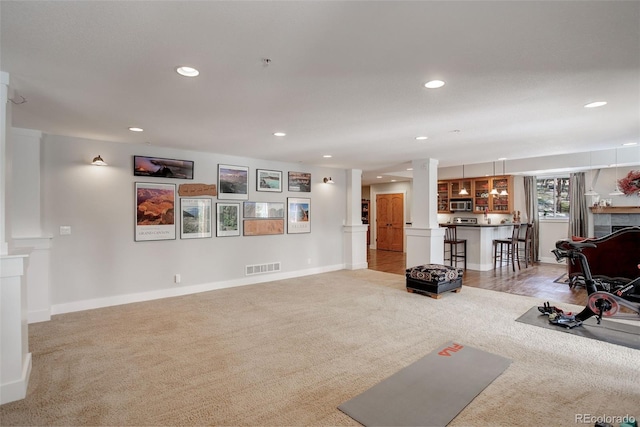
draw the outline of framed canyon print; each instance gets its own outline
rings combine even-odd
[[[135,182],[135,204],[136,208],[135,241],[172,240],[176,238],[175,209],[176,201],[176,187],[174,184],[154,183],[147,183]]]

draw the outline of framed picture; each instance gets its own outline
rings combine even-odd
[[[278,202],[244,202],[244,207],[243,218],[284,218],[284,203]]]
[[[218,166],[218,199],[248,199],[248,178],[249,172],[248,167],[226,165],[220,164]]]
[[[243,228],[245,236],[273,235],[284,234],[284,219],[245,219]]]
[[[256,172],[256,182],[257,180],[256,189],[257,191],[268,192],[282,192],[282,172],[280,171],[257,169]]]
[[[208,238],[212,237],[212,218],[211,214],[212,204],[212,199],[208,198],[180,198],[181,214],[181,239]]]
[[[176,238],[175,210],[176,200],[176,187],[174,184],[152,183],[145,183],[135,182],[135,204],[136,208],[135,241],[171,240]]]
[[[231,236],[240,236],[240,203],[217,203],[217,223],[216,236],[220,237]]]
[[[288,216],[287,233],[291,234],[300,233],[310,233],[310,199],[306,198],[288,198]]]
[[[288,190],[292,192],[311,192],[311,174],[302,172],[293,172],[289,171],[288,174]]]
[[[164,178],[187,179],[193,179],[194,169],[194,162],[192,161],[140,156],[134,156],[134,176],[160,177]]]

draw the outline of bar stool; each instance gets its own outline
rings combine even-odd
[[[534,223],[527,223],[526,227],[522,226],[520,228],[517,245],[518,244],[517,252],[518,262],[520,259],[520,254],[523,254],[526,269],[529,263],[533,264],[533,245],[532,241],[533,229]]]
[[[500,266],[511,263],[514,273],[515,271],[515,264],[517,258],[518,268],[520,270],[520,265],[517,248],[518,248],[518,239],[520,227],[520,224],[514,224],[511,237],[503,239],[494,239],[493,243],[494,268],[495,270],[499,259]]]
[[[467,239],[457,239],[457,227],[453,224],[447,224],[446,226],[444,242],[444,261],[449,261],[449,265],[453,267],[457,267],[458,260],[461,259],[464,261],[464,268],[466,271],[467,265],[467,259],[466,255],[467,249]],[[460,251],[459,245],[462,245],[462,251]],[[447,258],[447,250],[448,248],[449,258]]]

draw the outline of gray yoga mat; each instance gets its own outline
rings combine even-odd
[[[510,359],[470,347],[450,342],[439,348],[338,407],[343,412],[365,426],[445,426],[510,365]]]
[[[548,316],[541,314],[535,305],[515,321],[580,336],[623,346],[635,349],[640,349],[640,321],[638,326],[610,321],[603,319],[599,326],[594,316],[588,319],[580,326],[569,329],[562,326],[551,324],[548,320]]]

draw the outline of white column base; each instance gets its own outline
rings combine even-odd
[[[344,241],[345,243],[344,252],[345,270],[368,269],[366,237],[369,225],[365,224],[358,225],[350,225],[344,226]]]
[[[407,242],[406,261],[406,268],[410,268],[416,266],[426,264],[443,264],[444,260],[444,240],[445,230],[442,228],[428,228],[406,227],[405,232]]]
[[[6,403],[25,398],[26,394],[31,367],[31,355],[28,351],[28,329],[27,318],[26,289],[24,278],[27,257],[23,255],[11,255],[0,257],[0,383],[0,404]]]
[[[22,374],[20,378],[14,381],[0,384],[0,404],[3,404],[23,399],[26,397],[29,379],[32,367],[32,354],[28,352],[25,356],[22,364],[23,366]]]

